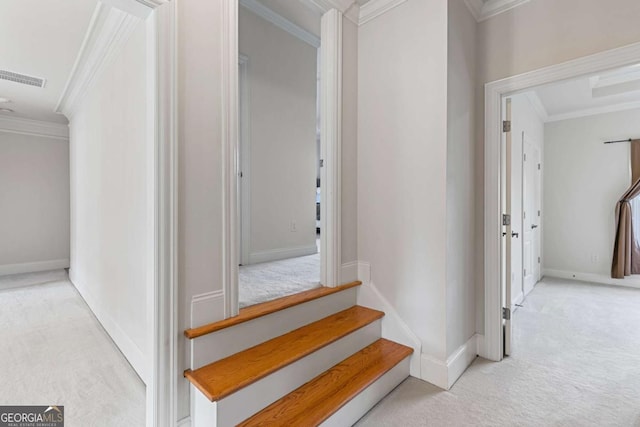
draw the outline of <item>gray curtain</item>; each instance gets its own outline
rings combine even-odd
[[[634,225],[632,221],[631,200],[640,195],[640,140],[633,140],[631,143],[631,155],[632,185],[624,194],[618,202],[616,206],[616,229],[612,267],[611,274],[612,278],[622,278],[634,274],[640,274],[640,243],[635,240],[633,230]],[[640,227],[640,223],[634,226]]]

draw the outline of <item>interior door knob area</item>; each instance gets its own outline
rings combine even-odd
[[[512,231],[511,236],[517,238],[519,237],[519,233],[515,232],[513,232]]]
[[[538,225],[536,224],[532,224],[531,227],[531,229],[534,229],[538,227]]]

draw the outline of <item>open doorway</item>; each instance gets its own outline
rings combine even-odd
[[[321,180],[320,173],[320,147],[319,56],[321,15],[300,3],[263,0],[239,2],[239,123],[238,224],[239,304],[240,308],[319,287],[321,262],[320,235],[322,231],[320,213]]]
[[[574,349],[587,344],[591,350],[594,342],[619,339],[616,348],[640,344],[640,335],[620,327],[615,334],[602,334],[597,325],[617,326],[636,323],[635,310],[630,310],[629,301],[640,301],[640,282],[633,268],[624,279],[616,278],[612,270],[620,220],[619,215],[621,200],[629,199],[632,216],[638,216],[638,198],[629,192],[640,175],[640,162],[634,162],[632,154],[640,136],[640,64],[632,64],[536,86],[503,96],[505,107],[504,144],[503,206],[505,217],[503,262],[504,328],[504,354],[526,358],[534,353],[538,359],[544,348],[560,348],[567,343],[567,334],[581,339],[569,339]],[[614,322],[601,308],[605,307],[618,313]],[[614,288],[605,285],[618,285],[625,288]]]

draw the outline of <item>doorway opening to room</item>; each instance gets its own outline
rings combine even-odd
[[[321,176],[320,69],[320,49],[321,15],[303,4],[273,0],[240,1],[238,50],[239,58],[239,131],[237,208],[238,218],[238,300],[240,308],[321,287],[321,234],[323,230],[321,218],[321,194],[323,186]]]
[[[640,243],[640,197],[640,56],[635,63],[593,71],[501,94],[500,161],[500,203],[501,217],[500,292],[502,308],[502,355],[539,358],[545,349],[566,347],[569,336],[589,335],[586,340],[570,339],[572,347],[588,346],[614,338],[599,332],[598,325],[635,324],[640,318],[629,306],[629,301],[640,301],[640,279],[640,250],[634,250]],[[640,334],[628,331],[620,336],[619,349],[629,342],[640,345]],[[603,306],[618,313],[614,322],[603,310]],[[632,260],[625,264],[624,256]]]

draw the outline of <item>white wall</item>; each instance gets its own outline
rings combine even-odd
[[[248,57],[247,75],[248,85],[249,130],[247,139],[251,159],[246,178],[250,180],[250,218],[249,263],[261,262],[316,253],[316,199],[317,155],[316,132],[317,49],[241,6],[239,10],[239,52]],[[291,227],[295,222],[295,232]]]
[[[604,145],[604,141],[630,138],[640,134],[640,110],[631,110],[549,123],[545,125],[544,186],[544,248],[543,267],[548,274],[557,275],[558,271],[570,274],[594,274],[606,279],[610,277],[615,225],[615,204],[631,183],[629,160],[630,151],[629,143],[611,144]]]
[[[0,129],[0,239],[0,275],[32,272],[69,267],[69,142],[65,140],[6,132]]]
[[[479,57],[477,94],[478,152],[483,154],[484,146],[484,87],[485,83],[588,55],[640,41],[640,28],[637,24],[637,18],[640,14],[640,3],[635,0],[616,0],[615,5],[599,0],[535,0],[479,23],[478,41],[478,53]],[[484,249],[484,217],[483,213],[484,197],[484,157],[480,155],[476,157],[476,173],[476,251],[481,254]],[[477,301],[478,332],[484,332],[484,266],[482,257],[476,257],[476,273],[479,278]]]
[[[469,340],[476,332],[476,277],[474,273],[476,253],[475,248],[475,198],[474,189],[476,145],[475,140],[475,123],[476,43],[477,23],[464,4],[458,0],[448,0],[448,48],[447,115],[447,196],[446,259],[447,289],[446,293],[447,315],[447,355],[450,355]]]
[[[358,38],[358,253],[360,259],[371,264],[371,281],[400,314],[408,326],[421,340],[424,352],[441,361],[446,359],[446,242],[447,86],[447,2],[427,2],[420,0],[409,0],[359,27]]]
[[[153,284],[153,269],[148,265],[152,252],[148,243],[152,236],[153,218],[150,214],[149,202],[150,186],[148,165],[152,141],[147,132],[147,112],[149,95],[146,89],[146,26],[141,22],[119,53],[98,77],[92,89],[88,92],[70,121],[71,183],[71,279],[98,319],[140,376],[145,382],[151,373],[149,367],[148,341],[151,331],[147,322],[147,293]]]
[[[534,108],[530,100],[526,94],[520,94],[511,97],[512,131],[512,170],[511,213],[512,231],[519,233],[519,238],[511,238],[512,244],[511,258],[512,262],[512,302],[521,301],[523,297],[523,247],[524,237],[522,200],[523,168],[523,133],[529,143],[533,143],[540,150],[541,160],[543,155],[544,129],[544,123]],[[540,232],[544,231],[543,224]]]

